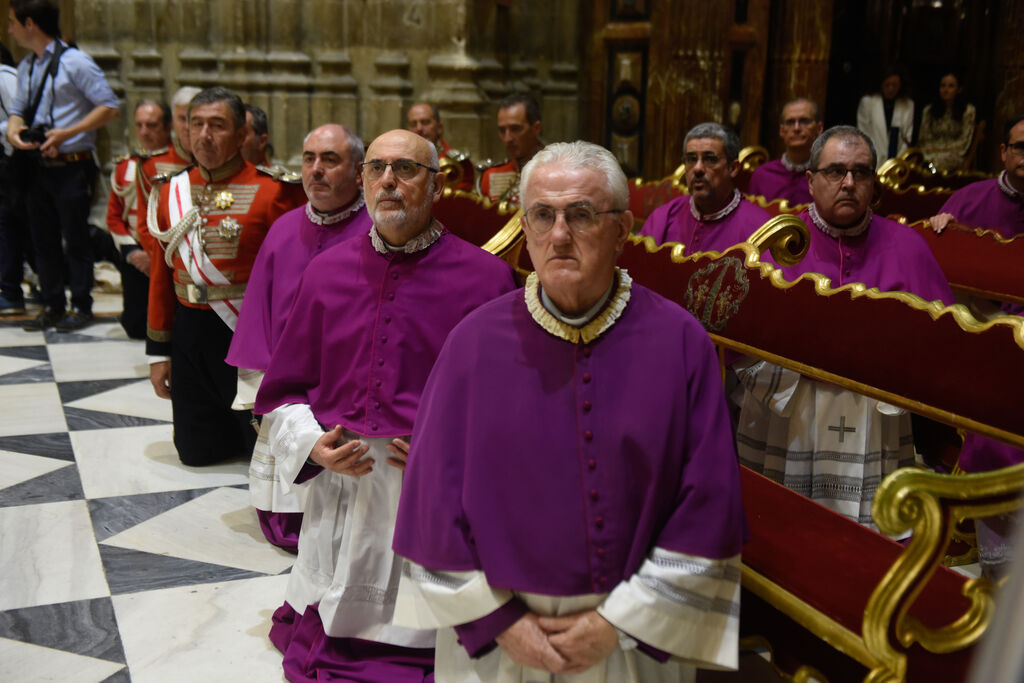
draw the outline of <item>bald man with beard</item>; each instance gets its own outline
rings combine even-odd
[[[305,491],[304,518],[284,605],[275,612],[270,638],[284,654],[284,672],[289,681],[315,681],[330,677],[368,681],[418,681],[432,678],[434,631],[399,627],[391,624],[401,567],[391,546],[408,442],[426,379],[449,331],[474,308],[514,288],[513,273],[506,263],[449,233],[430,213],[445,189],[435,146],[413,132],[398,130],[382,134],[368,148],[361,172],[367,208],[373,223],[366,235],[342,242],[314,258],[303,274],[289,318],[274,349],[254,407],[265,418],[268,446],[282,483]]]

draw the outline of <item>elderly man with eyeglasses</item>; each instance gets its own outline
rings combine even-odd
[[[1004,169],[996,179],[985,180],[970,184],[954,193],[943,206],[939,214],[931,219],[932,228],[940,234],[953,220],[975,227],[981,227],[997,230],[1003,237],[1012,238],[1024,232],[1024,150],[1024,113],[1014,117],[1005,125],[1004,140],[1000,147]]]
[[[298,547],[283,606],[275,612],[270,638],[284,654],[284,672],[289,681],[343,680],[380,681],[428,681],[433,668],[434,632],[393,626],[391,620],[402,563],[390,549],[408,442],[427,376],[449,331],[471,310],[515,287],[512,271],[506,263],[447,232],[431,215],[432,205],[442,196],[444,181],[433,144],[411,132],[396,129],[373,140],[360,167],[365,200],[373,226],[361,237],[344,240],[313,258],[302,276],[289,317],[276,343],[255,403],[255,412],[264,414],[268,447],[281,484],[304,490],[304,514]]]
[[[858,522],[873,527],[871,508],[875,488],[888,473],[914,462],[910,415],[899,408],[806,378],[770,363],[745,359],[733,365],[745,388],[738,425],[737,446],[741,463]],[[795,280],[804,273],[818,273],[828,278],[833,288],[857,282],[884,291],[905,291],[929,301],[954,302],[950,286],[923,238],[910,227],[873,214],[869,206],[876,192],[876,154],[871,140],[855,127],[837,126],[826,130],[813,144],[807,177],[813,202],[800,216],[810,228],[810,248],[800,264],[783,268],[786,279]],[[825,341],[839,351],[843,345],[841,330]]]
[[[611,153],[589,142],[549,144],[525,166],[522,174],[523,228],[535,272],[524,287],[477,309],[452,331],[428,381],[414,431],[393,548],[409,560],[400,588],[395,623],[438,630],[436,680],[472,682],[567,681],[692,681],[694,664],[728,668],[737,666],[739,567],[743,512],[729,417],[712,344],[700,324],[680,307],[632,281],[615,263],[632,228],[625,176]]]
[[[736,133],[717,123],[710,122],[697,125],[688,132],[684,140],[685,180],[690,193],[677,198],[655,210],[647,219],[639,233],[653,237],[656,243],[677,242],[684,244],[686,253],[713,251],[721,252],[734,245],[743,242],[758,228],[771,218],[764,210],[743,198],[733,183],[740,169],[738,160],[739,140]]]
[[[810,164],[810,152],[812,144],[823,129],[817,104],[809,99],[801,97],[787,102],[782,109],[778,133],[786,148],[781,158],[764,163],[753,172],[748,189],[750,195],[761,196],[769,200],[784,199],[792,205],[809,204],[811,200],[806,179],[806,172]]]

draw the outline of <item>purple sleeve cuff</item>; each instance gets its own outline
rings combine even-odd
[[[317,465],[306,462],[303,465],[295,479],[295,484],[301,484],[311,479],[324,470],[322,466]]]
[[[513,598],[491,613],[477,620],[463,624],[454,627],[460,643],[466,650],[470,657],[475,658],[483,656],[487,654],[497,647],[496,638],[529,611],[525,604],[517,597]]]
[[[637,649],[660,663],[664,663],[671,657],[670,653],[661,650],[638,640]]]

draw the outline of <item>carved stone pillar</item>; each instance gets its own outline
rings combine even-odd
[[[469,152],[477,160],[480,139],[484,132],[480,110],[485,100],[482,92],[474,80],[481,66],[461,49],[457,52],[432,56],[427,60],[427,68],[429,87],[424,93],[424,98],[439,108],[445,128],[445,140],[455,148]]]
[[[374,78],[368,83],[372,96],[369,102],[364,102],[362,108],[364,124],[363,128],[365,137],[370,132],[366,139],[370,140],[381,133],[392,129],[405,127],[404,104],[413,93],[413,85],[409,77],[410,59],[403,53],[394,51],[380,53],[374,61]]]
[[[808,0],[779,0],[773,4],[771,42],[768,70],[768,85],[765,102],[762,142],[777,158],[784,148],[777,134],[782,105],[796,97],[807,97],[817,103],[821,116],[825,115],[824,109],[827,91],[833,14],[832,4]]]
[[[203,88],[218,84],[218,63],[217,54],[207,46],[219,44],[220,38],[218,27],[213,25],[215,17],[210,11],[211,5],[203,0],[179,0],[175,3],[168,6],[172,8],[170,25],[166,29],[177,46],[177,68],[172,64],[165,65],[165,69],[171,69],[176,75],[176,83],[169,90],[169,96],[181,86],[190,86]],[[173,61],[173,51],[169,51],[168,58]]]

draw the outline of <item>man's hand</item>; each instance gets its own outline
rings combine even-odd
[[[404,472],[409,452],[409,443],[400,438],[395,438],[386,447],[393,457],[387,459],[387,464]]]
[[[73,132],[67,129],[59,128],[53,128],[45,132],[46,139],[39,148],[45,158],[54,158],[58,155],[60,145],[72,136]]]
[[[951,222],[955,220],[955,217],[949,213],[941,213],[929,219],[930,226],[935,233],[941,234]]]
[[[170,361],[161,361],[150,364],[150,380],[157,396],[166,399],[171,399],[170,366]]]
[[[573,615],[558,617],[538,617],[538,626],[548,634],[548,641],[568,663],[565,671],[569,673],[581,672],[602,661],[618,647],[618,634],[614,627],[595,610],[590,610]]]
[[[144,249],[135,249],[127,254],[126,259],[127,262],[148,277],[150,270],[150,257]]]
[[[373,458],[363,458],[369,449],[369,445],[363,445],[357,440],[351,440],[339,446],[334,446],[342,436],[342,427],[339,425],[321,436],[314,445],[309,455],[309,459],[331,471],[355,477],[364,476],[372,471]]]
[[[499,647],[514,661],[526,667],[557,673],[565,672],[568,664],[566,658],[556,651],[545,632],[539,625],[537,615],[528,612],[496,638]]]

